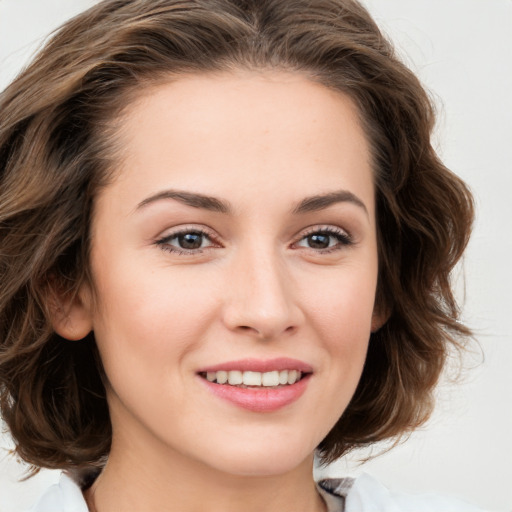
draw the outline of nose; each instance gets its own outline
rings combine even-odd
[[[285,334],[290,334],[297,330],[303,319],[303,313],[299,305],[293,281],[283,259],[269,250],[264,254],[260,251],[248,251],[244,254],[240,254],[230,269],[229,290],[226,291],[226,299],[223,312],[223,321],[230,330],[252,336],[259,339],[273,339]]]

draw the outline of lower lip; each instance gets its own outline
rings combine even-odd
[[[275,388],[256,387],[252,388],[243,388],[235,386],[219,384],[211,382],[201,377],[199,377],[213,394],[244,409],[255,412],[272,412],[280,409],[298,400],[305,391],[309,381],[311,374],[308,374],[299,381],[293,384]]]

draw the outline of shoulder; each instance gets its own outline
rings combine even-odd
[[[63,473],[58,484],[53,485],[48,489],[37,503],[29,512],[88,512],[88,508],[80,488],[70,477]]]
[[[320,480],[318,484],[325,492],[343,499],[345,508],[332,509],[332,512],[462,512],[484,512],[483,510],[456,498],[431,494],[424,494],[418,495],[392,492],[371,476],[364,474],[354,479],[350,478]]]
[[[366,473],[357,478],[327,479],[319,481],[317,485],[327,504],[330,512],[409,512],[413,510],[417,512],[484,512],[483,510],[455,498],[430,494],[424,495],[417,495],[392,492]],[[67,474],[62,474],[59,483],[50,487],[30,512],[89,512],[79,486]]]

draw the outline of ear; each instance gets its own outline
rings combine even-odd
[[[48,300],[49,298],[49,309],[50,317],[53,328],[58,335],[68,340],[80,340],[86,337],[92,330],[92,295],[88,286],[82,285],[78,292],[62,291],[53,282],[49,287]]]
[[[391,314],[390,308],[375,306],[371,321],[371,332],[374,333],[378,331],[388,320]]]

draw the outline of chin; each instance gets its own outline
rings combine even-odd
[[[278,445],[270,444],[264,446],[260,443],[254,446],[241,446],[239,451],[232,448],[218,457],[215,465],[220,471],[234,475],[240,476],[261,477],[268,477],[280,475],[290,472],[304,464],[311,464],[313,467],[314,453],[314,449],[310,450],[304,450],[304,446],[300,446],[287,442],[283,442]]]

